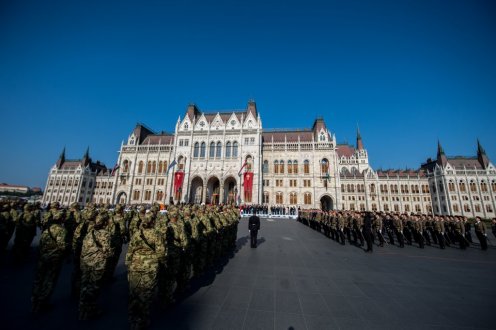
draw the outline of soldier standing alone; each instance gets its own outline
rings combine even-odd
[[[256,209],[253,214],[249,219],[248,228],[250,232],[251,242],[251,248],[256,248],[257,246],[257,239],[258,231],[260,228],[260,219],[256,214]]]

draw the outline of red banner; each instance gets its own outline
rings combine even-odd
[[[184,172],[180,171],[174,174],[174,192],[177,193],[182,186],[183,184],[184,176]]]
[[[253,173],[251,172],[245,172],[244,175],[244,189],[245,193],[250,193],[252,192],[253,180]]]

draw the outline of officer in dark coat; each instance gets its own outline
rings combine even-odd
[[[367,246],[367,250],[366,248],[365,252],[371,252],[373,251],[372,242],[372,223],[374,215],[370,213],[369,213],[365,215],[363,223],[362,232],[365,239]]]
[[[251,248],[256,248],[257,246],[257,237],[258,231],[260,228],[260,218],[256,215],[257,213],[255,209],[253,214],[249,219],[248,228],[250,232],[251,242]]]

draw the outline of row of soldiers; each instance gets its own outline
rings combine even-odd
[[[149,310],[156,294],[161,305],[167,306],[186,289],[190,280],[195,276],[199,276],[227,252],[235,248],[239,211],[231,206],[206,206],[192,205],[170,206],[166,212],[161,212],[159,205],[153,205],[148,211],[143,207],[139,209],[133,207],[126,212],[123,205],[117,205],[113,211],[102,205],[88,204],[83,210],[79,210],[78,204],[73,204],[67,209],[63,208],[57,203],[53,203],[43,215],[36,205],[27,204],[22,212],[12,211],[18,206],[9,204],[9,219],[17,219],[13,222],[18,224],[20,220],[34,224],[28,239],[22,239],[28,252],[37,227],[41,228],[39,256],[31,300],[33,313],[39,313],[50,308],[49,299],[53,292],[64,261],[71,259],[73,263],[73,271],[71,277],[71,296],[79,301],[79,319],[84,320],[95,318],[102,313],[97,304],[97,299],[103,286],[111,282],[124,244],[129,243],[126,258],[130,294],[129,307],[129,320],[132,328],[138,329],[145,328],[149,323]],[[19,237],[26,236],[15,225],[16,234],[13,251]]]
[[[406,214],[378,212],[336,211],[304,210],[300,212],[298,220],[343,245],[347,239],[350,244],[363,246],[367,240],[367,250],[372,250],[372,244],[377,237],[380,248],[386,244],[395,245],[395,237],[399,247],[403,248],[405,244],[412,245],[414,241],[421,248],[435,244],[444,249],[452,245],[459,244],[460,249],[465,249],[473,243],[471,231],[472,224],[482,250],[487,250],[488,242],[485,224],[478,216],[473,223],[465,217],[459,216],[434,216],[422,214]]]

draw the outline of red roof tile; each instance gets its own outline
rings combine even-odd
[[[337,145],[336,152],[337,150],[338,157],[342,158],[341,157],[343,156],[349,158],[354,155],[355,151],[355,149],[353,146],[347,145]]]

